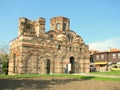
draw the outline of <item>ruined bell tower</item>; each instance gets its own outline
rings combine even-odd
[[[44,34],[45,30],[45,19],[43,18],[39,18],[35,21],[31,20],[26,19],[28,18],[23,18],[23,17],[19,19],[19,25],[18,32],[18,36],[24,35],[31,36],[37,36],[38,37],[42,34]]]
[[[50,30],[62,31],[65,32],[69,30],[69,23],[70,23],[68,18],[59,16],[60,17],[53,17],[50,21]]]

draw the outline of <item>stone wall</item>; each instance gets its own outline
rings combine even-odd
[[[57,18],[62,18],[62,21],[59,22],[63,23],[64,19],[68,22],[65,23],[67,24],[66,31],[60,31],[64,29],[61,28],[61,30],[51,30],[47,32],[46,33],[43,28],[39,31],[43,30],[44,31],[38,33],[38,32],[37,30],[36,32],[34,28],[35,33],[37,32],[37,34],[30,34],[25,34],[27,30],[26,28],[22,29],[19,28],[19,33],[18,37],[11,42],[10,53],[9,70],[9,74],[32,74],[37,73],[42,74],[59,73],[57,74],[64,73],[65,73],[66,67],[70,62],[71,64],[71,73],[78,73],[89,72],[89,64],[90,66],[89,57],[89,53],[88,46],[84,44],[84,42],[82,38],[74,32],[72,30],[68,30],[69,28],[68,21],[70,21],[65,19],[68,19],[63,17],[59,17]],[[29,23],[34,26],[34,24],[37,22],[25,19],[21,18],[23,19],[20,19],[20,24],[21,22],[25,22]],[[44,19],[41,20],[43,20],[43,24],[39,23],[41,28],[44,23]],[[52,19],[53,21],[58,17],[56,17]],[[22,27],[21,23],[18,27]],[[55,21],[54,25],[58,24]],[[27,25],[24,23],[24,27],[25,26]],[[29,33],[30,32],[29,30],[31,29],[28,29]],[[23,33],[20,32],[23,31]]]

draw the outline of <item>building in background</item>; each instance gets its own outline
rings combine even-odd
[[[110,49],[110,50],[103,52],[96,52],[92,53],[90,57],[91,59],[89,60],[93,61],[93,65],[96,69],[96,71],[101,71],[99,72],[106,71],[110,71],[114,68],[116,67],[117,69],[116,65],[117,65],[119,69],[120,57],[120,50],[116,49]]]
[[[86,45],[81,37],[82,36],[77,35],[74,31],[70,30],[70,22],[68,18],[59,16],[61,17],[55,17],[50,20],[50,29],[47,33],[45,30],[45,19],[43,18],[38,18],[38,20],[37,21],[29,20],[26,18],[20,18],[19,21],[18,37],[11,41],[10,47],[10,51],[9,70],[9,74],[36,74],[34,73],[45,74],[56,73],[58,74],[65,73],[66,70],[67,72],[66,67],[69,63],[71,67],[69,67],[71,71],[66,73],[84,73],[89,72],[89,67],[90,63],[89,58],[89,49],[88,45]]]

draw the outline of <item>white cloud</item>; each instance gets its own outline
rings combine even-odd
[[[114,38],[102,41],[99,41],[87,44],[89,45],[89,49],[91,50],[95,50],[104,51],[109,49],[109,47],[114,48],[120,49],[120,37],[116,37],[118,38]]]

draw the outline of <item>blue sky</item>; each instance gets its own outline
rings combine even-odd
[[[1,29],[0,38],[0,43],[8,43],[12,40],[17,37],[18,29],[18,21],[19,17],[25,17],[32,20],[35,20],[40,17],[46,18],[46,31],[50,30],[49,29],[49,19],[55,16],[64,16],[70,19],[70,29],[74,31],[81,36],[86,44],[90,45],[90,49],[100,49],[98,50],[108,49],[108,47],[119,48],[120,50],[120,43],[119,45],[120,39],[120,0],[0,0],[0,31]]]

